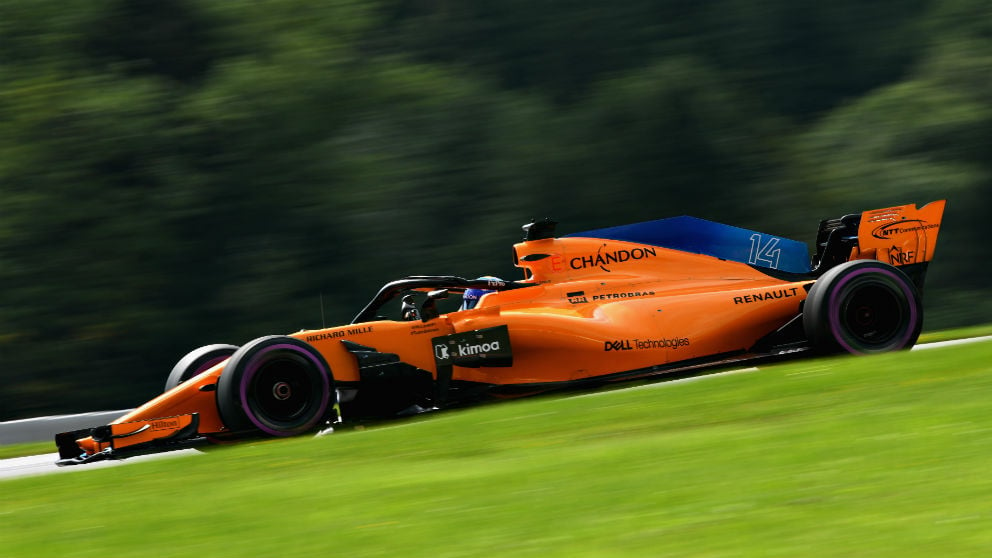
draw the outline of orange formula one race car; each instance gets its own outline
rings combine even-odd
[[[213,345],[198,348],[179,361],[168,378],[164,393],[109,425],[56,435],[62,466],[204,442],[263,436],[291,436],[321,430],[339,423],[396,417],[467,403],[489,397],[509,397],[651,376],[672,375],[732,362],[819,353],[872,353],[910,348],[917,341],[923,318],[921,294],[928,262],[932,260],[945,202],[940,200],[920,208],[910,205],[867,211],[821,222],[812,258],[805,243],[685,216],[555,237],[555,223],[547,218],[524,226],[525,239],[513,247],[514,262],[525,274],[521,281],[433,276],[411,276],[385,285],[348,325],[258,338],[241,346]],[[437,304],[453,293],[463,295],[462,308],[444,313]],[[379,316],[391,301],[400,308],[395,320]]]

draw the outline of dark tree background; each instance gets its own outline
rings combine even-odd
[[[687,213],[811,241],[819,219],[875,207],[950,199],[927,295],[928,329],[989,321],[988,213],[992,195],[992,7],[980,0],[797,1],[793,0],[629,0],[617,6],[585,1],[370,0],[321,3],[298,0],[96,0],[70,5],[50,0],[6,0],[0,7],[0,420],[52,413],[132,406],[157,393],[174,361],[196,346],[320,326],[322,309],[328,323],[346,322],[383,282],[406,274],[516,275],[507,250],[531,217],[554,215],[563,233]]]

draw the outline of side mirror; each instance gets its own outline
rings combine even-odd
[[[449,294],[448,289],[441,289],[428,292],[427,299],[426,299],[421,308],[420,313],[422,321],[425,322],[437,318],[440,314],[436,306],[436,301],[438,300],[447,298]]]

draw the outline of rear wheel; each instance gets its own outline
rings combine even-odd
[[[883,262],[871,260],[857,260],[841,264],[829,270],[814,284],[804,305],[803,320],[805,330],[815,349],[824,353],[843,352],[858,354],[878,353],[909,348],[915,344],[921,331],[923,314],[920,294],[911,280],[897,268]]]
[[[238,350],[237,346],[225,344],[216,344],[201,347],[192,351],[182,358],[173,368],[166,381],[164,391],[169,391],[184,382],[204,372],[219,363],[228,358]]]
[[[323,356],[310,345],[295,338],[284,336],[271,336],[257,339],[245,345],[233,355],[218,380],[217,394],[218,408],[224,424],[233,431],[256,430],[271,436],[288,436],[300,434],[313,429],[321,423],[334,403],[335,391],[331,372]]]

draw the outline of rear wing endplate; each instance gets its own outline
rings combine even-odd
[[[858,232],[858,243],[860,252],[859,259],[875,259],[898,266],[929,262],[933,257],[946,200],[938,200],[919,208],[914,205],[906,205],[862,212]]]

